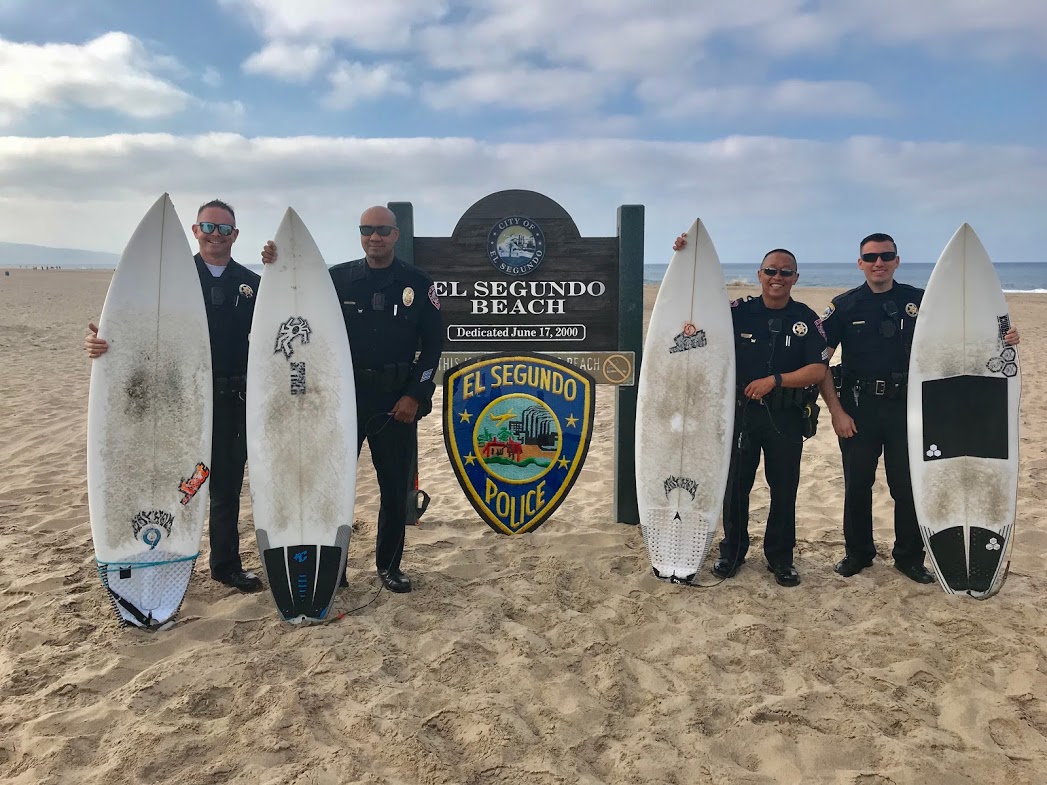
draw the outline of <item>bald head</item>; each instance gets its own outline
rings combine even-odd
[[[368,265],[373,268],[381,268],[388,267],[393,261],[396,243],[399,237],[399,232],[396,226],[396,218],[394,213],[386,207],[377,205],[369,208],[362,213],[360,220],[361,243]]]
[[[395,214],[387,207],[376,205],[369,208],[362,213],[360,220],[360,225],[386,225],[395,227],[397,226]]]

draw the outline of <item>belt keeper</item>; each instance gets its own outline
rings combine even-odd
[[[877,396],[885,396],[886,384],[884,380],[875,380],[874,394]]]

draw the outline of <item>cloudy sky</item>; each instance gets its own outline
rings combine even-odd
[[[666,263],[673,236],[701,216],[725,262],[754,262],[772,246],[790,247],[804,261],[854,261],[860,237],[875,230],[895,234],[905,261],[932,262],[960,223],[971,222],[996,261],[1047,261],[1047,3],[1042,0],[757,0],[182,0],[162,3],[137,0],[0,0],[0,240],[119,252],[150,203],[167,190],[187,226],[200,202],[219,196],[236,206],[241,232],[235,256],[252,263],[289,204],[300,212],[330,264],[358,255],[358,213],[373,202],[412,201],[419,235],[445,236],[470,204],[494,191],[518,187],[540,191],[567,208],[585,236],[613,236],[618,205],[646,205],[646,263]]]

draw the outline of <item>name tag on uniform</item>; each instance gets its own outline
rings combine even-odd
[[[752,338],[752,334],[747,333],[744,333],[740,334],[740,338],[750,339]]]
[[[866,321],[862,320],[860,321],[856,321],[852,322],[852,325],[862,325],[866,324]]]

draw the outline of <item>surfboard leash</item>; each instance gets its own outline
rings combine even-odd
[[[379,582],[378,592],[366,603],[350,610],[341,612],[334,617],[330,622],[336,622],[347,616],[364,609],[376,601],[384,589],[384,584]]]

